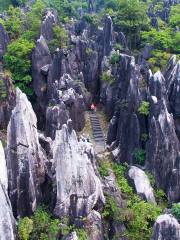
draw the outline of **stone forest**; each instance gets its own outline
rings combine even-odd
[[[0,0],[0,240],[180,240],[180,0]]]

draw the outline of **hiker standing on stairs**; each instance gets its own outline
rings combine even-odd
[[[95,104],[92,103],[91,106],[91,110],[92,112],[96,112],[96,108]]]

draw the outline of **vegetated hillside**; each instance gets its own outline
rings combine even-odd
[[[0,136],[0,159],[1,163],[0,176],[0,239],[41,240],[51,239],[92,240],[114,239],[125,240],[159,240],[180,239],[180,162],[179,87],[180,64],[179,60],[180,48],[180,4],[178,0],[147,1],[133,0],[102,0],[76,1],[38,0],[36,1],[21,1],[3,2],[0,6]],[[106,140],[106,149],[96,147],[102,138]],[[89,113],[92,103],[97,107],[97,112]],[[102,136],[102,129],[108,136]]]

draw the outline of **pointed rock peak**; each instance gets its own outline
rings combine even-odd
[[[161,72],[162,71],[157,71],[154,75],[154,81],[159,81],[160,82],[165,81],[164,77]]]
[[[9,190],[9,194],[15,217],[27,215],[32,213],[36,208],[38,201],[41,196],[40,184],[44,181],[45,168],[44,167],[45,162],[45,158],[39,143],[37,128],[37,119],[31,104],[28,100],[26,95],[18,88],[16,88],[16,105],[12,113],[10,121],[8,126],[7,133],[7,166],[8,170]]]
[[[0,182],[4,187],[7,191],[8,186],[8,182],[7,171],[6,161],[3,147],[1,140],[0,143],[0,167],[1,165],[0,170]]]
[[[53,153],[56,167],[57,194],[57,200],[55,210],[55,214],[60,217],[67,216],[72,216],[72,219],[77,218],[81,216],[87,216],[89,213],[97,203],[104,203],[104,198],[101,184],[99,179],[96,175],[92,165],[91,160],[88,156],[93,154],[93,152],[89,146],[90,143],[86,142],[78,142],[77,138],[76,133],[72,128],[72,121],[68,120],[67,124],[62,125],[62,130],[56,131],[56,137],[54,143]]]

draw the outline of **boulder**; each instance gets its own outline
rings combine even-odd
[[[94,207],[98,208],[99,204],[104,204],[104,198],[101,183],[99,179],[95,174],[91,161],[86,153],[87,149],[86,145],[91,144],[84,142],[78,142],[76,134],[72,127],[72,121],[70,120],[66,124],[62,126],[62,130],[56,132],[56,137],[54,143],[54,158],[56,169],[57,198],[55,207],[54,212],[57,216],[61,217],[66,216],[71,216],[71,221],[75,218],[83,217],[87,216]]]
[[[168,214],[163,214],[165,215],[160,215],[157,219],[153,227],[153,232],[151,240],[179,240],[180,238],[180,225],[178,222],[172,215]]]
[[[0,61],[2,61],[3,57],[4,53],[5,54],[7,47],[8,44],[10,40],[9,39],[8,35],[4,29],[3,25],[0,23]]]
[[[152,203],[156,203],[153,191],[153,188],[152,188],[149,180],[147,176],[144,171],[139,168],[135,166],[131,166],[128,172],[128,176],[130,181],[135,189],[137,194],[143,199],[147,201]]]
[[[9,189],[9,196],[11,201],[14,214],[15,217],[29,215],[33,213],[36,209],[37,205],[41,198],[41,193],[40,184],[44,182],[45,168],[45,161],[46,159],[43,152],[38,140],[37,123],[37,119],[32,107],[25,94],[21,92],[21,90],[17,88],[16,91],[16,105],[12,113],[10,121],[8,126],[7,133],[7,161]]]

